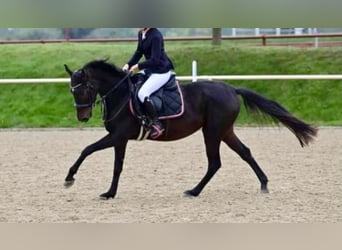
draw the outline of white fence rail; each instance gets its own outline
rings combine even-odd
[[[196,76],[196,80],[323,80],[321,79],[333,80],[342,79],[342,75],[337,74],[325,75],[317,74],[319,75],[204,75]],[[0,84],[31,84],[52,83],[69,83],[71,78],[40,78],[38,79],[0,79]],[[193,76],[177,76],[177,79],[181,81],[192,81]]]

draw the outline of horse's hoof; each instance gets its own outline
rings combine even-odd
[[[67,188],[71,187],[74,183],[75,181],[75,179],[67,181],[64,182],[64,187]]]
[[[107,193],[103,193],[105,194],[101,194],[99,197],[100,200],[105,200],[114,199],[114,195],[110,195]]]
[[[261,193],[264,194],[268,194],[269,192],[269,191],[266,187],[265,189],[261,189]]]
[[[188,190],[186,191],[182,194],[186,197],[195,197],[199,195],[192,190]]]

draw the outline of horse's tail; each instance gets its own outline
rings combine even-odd
[[[256,93],[246,89],[239,88],[236,89],[236,93],[242,96],[245,106],[248,112],[253,113],[261,113],[269,115],[275,122],[279,121],[291,131],[298,139],[302,147],[309,144],[314,138],[317,134],[317,128],[310,125],[302,121],[295,117],[288,111],[282,106],[278,103],[272,100],[266,98]]]

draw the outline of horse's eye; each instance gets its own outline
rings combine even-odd
[[[92,82],[88,80],[83,81],[87,84],[84,84],[88,87],[91,87],[92,86]]]

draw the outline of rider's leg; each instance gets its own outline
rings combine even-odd
[[[153,101],[146,97],[144,103],[144,107],[146,114],[150,119],[152,122],[152,127],[153,129],[150,136],[154,139],[158,137],[163,133],[164,129],[161,122],[158,119],[158,117],[155,106],[154,107]]]
[[[150,97],[150,95],[159,89],[164,85],[166,84],[169,79],[171,75],[171,71],[168,71],[170,72],[159,74],[151,74],[150,76],[145,82],[141,88],[138,93],[138,97],[141,103],[144,103],[146,97]]]
[[[146,114],[150,119],[152,121],[152,125],[153,131],[152,129],[151,137],[155,139],[156,138],[160,136],[164,130],[161,123],[158,119],[158,117],[156,109],[152,101],[149,99],[150,95],[166,84],[169,79],[171,75],[171,74],[170,70],[169,72],[161,74],[152,74],[146,81],[141,88],[138,93],[138,97],[141,102],[144,103],[144,107]]]

